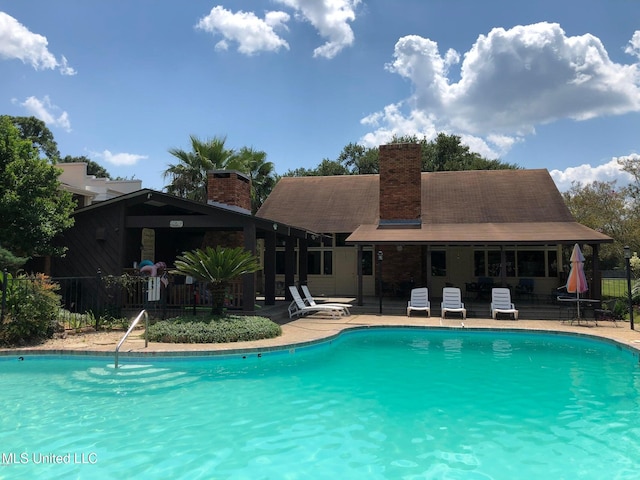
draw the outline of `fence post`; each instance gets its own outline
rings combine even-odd
[[[101,282],[101,270],[98,266],[96,277],[96,284],[97,282],[96,289],[97,297],[96,302],[95,325],[94,327],[96,332],[98,331],[100,322],[101,312],[100,306],[101,290],[102,283]]]

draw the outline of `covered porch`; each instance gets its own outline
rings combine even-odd
[[[364,247],[373,248],[376,256],[376,294],[407,297],[412,286],[427,286],[432,296],[437,297],[444,287],[459,287],[464,298],[470,302],[490,302],[492,287],[506,287],[510,289],[513,300],[532,305],[553,304],[562,293],[568,272],[570,248],[577,243],[588,253],[589,298],[601,300],[601,274],[599,260],[600,244],[612,242],[611,238],[575,222],[533,222],[525,224],[505,223],[464,223],[420,224],[406,228],[390,227],[384,224],[361,225],[347,238],[347,242],[358,247],[358,265],[362,265]],[[363,273],[359,268],[357,304],[364,304]]]

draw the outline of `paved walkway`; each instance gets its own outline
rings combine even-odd
[[[141,331],[134,331],[121,347],[120,353],[128,352],[158,354],[183,352],[188,355],[206,352],[228,353],[255,349],[264,351],[309,343],[331,337],[346,329],[357,327],[382,326],[414,326],[439,328],[494,329],[499,330],[504,329],[555,332],[563,332],[611,339],[640,351],[640,331],[631,330],[628,322],[599,322],[597,326],[593,320],[572,325],[558,320],[494,320],[486,318],[472,318],[463,321],[459,318],[442,320],[438,317],[427,318],[419,313],[409,318],[403,315],[354,314],[350,316],[334,319],[316,314],[300,319],[290,320],[283,314],[274,320],[282,324],[282,336],[272,339],[224,344],[171,344],[150,342],[146,349]],[[69,335],[65,338],[52,339],[41,345],[29,348],[0,350],[0,355],[12,355],[31,352],[44,353],[78,353],[83,354],[113,352],[124,332],[103,332]]]

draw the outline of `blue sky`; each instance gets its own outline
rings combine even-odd
[[[618,170],[616,158],[632,156],[640,162],[640,2],[633,0],[564,0],[524,2],[509,0],[244,0],[222,2],[159,0],[117,2],[98,0],[0,0],[0,114],[19,116],[34,115],[45,121],[54,135],[62,155],[87,156],[104,166],[114,176],[141,179],[145,188],[163,189],[162,171],[177,160],[167,152],[171,147],[190,149],[189,136],[225,137],[228,148],[250,147],[265,151],[279,174],[298,167],[315,168],[324,158],[335,159],[350,141],[372,146],[386,143],[393,135],[413,134],[431,139],[439,132],[458,135],[476,152],[527,168],[548,168],[562,191],[573,181],[617,180],[620,186],[629,180]]]

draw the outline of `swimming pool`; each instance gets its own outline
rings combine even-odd
[[[121,357],[122,368],[114,371],[111,358],[51,357],[0,358],[0,446],[2,457],[0,478],[219,478],[223,479],[292,478],[452,478],[493,479],[554,478],[636,478],[640,462],[640,374],[637,354],[612,344],[578,337],[521,333],[403,329],[370,329],[345,333],[330,343],[296,350],[222,358],[192,358],[170,359]]]

